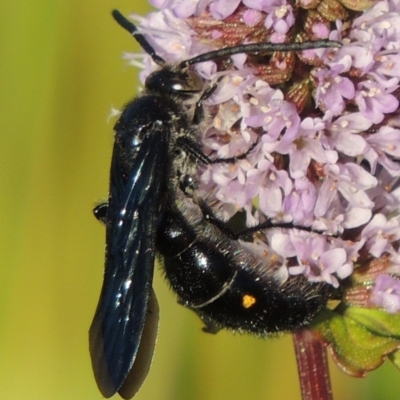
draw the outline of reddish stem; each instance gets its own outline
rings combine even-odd
[[[309,330],[304,329],[298,331],[293,334],[294,343],[300,383],[301,391],[303,400],[333,400],[332,390],[331,388],[328,364],[326,352],[324,344]]]

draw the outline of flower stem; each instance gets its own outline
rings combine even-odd
[[[326,352],[324,344],[309,330],[304,329],[293,333],[293,337],[299,376],[302,396],[302,400],[333,400]]]

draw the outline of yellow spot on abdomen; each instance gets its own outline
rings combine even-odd
[[[245,309],[249,308],[255,304],[256,302],[256,298],[254,296],[250,295],[244,295],[242,300],[242,304]]]

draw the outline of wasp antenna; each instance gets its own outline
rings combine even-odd
[[[300,51],[309,49],[326,48],[338,48],[342,46],[341,42],[326,40],[320,40],[318,41],[310,41],[290,43],[273,43],[267,42],[246,44],[229,47],[205,53],[184,61],[179,66],[183,68],[198,63],[217,59],[242,53],[249,54],[256,54],[264,52],[268,53],[280,51],[283,52]]]
[[[133,23],[128,20],[117,10],[113,10],[112,15],[115,21],[123,28],[133,35],[135,39],[146,53],[149,54],[155,63],[161,66],[165,65],[165,61],[161,56],[157,55],[154,49],[142,34],[138,33],[138,29]]]

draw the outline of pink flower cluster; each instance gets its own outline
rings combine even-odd
[[[273,239],[266,231],[266,241],[272,250],[284,259],[292,260],[288,267],[289,274],[305,274],[311,282],[324,281],[338,288],[341,280],[350,276],[356,266],[369,257],[377,259],[384,254],[389,255],[391,267],[388,275],[378,276],[371,298],[375,304],[391,312],[400,310],[400,281],[393,276],[400,275],[400,261],[398,243],[400,236],[400,126],[399,103],[400,55],[400,0],[382,0],[355,19],[349,27],[338,19],[330,30],[325,23],[312,26],[313,40],[325,38],[342,42],[343,48],[308,50],[300,57],[319,60],[310,70],[310,80],[315,87],[311,94],[314,109],[299,113],[294,103],[287,101],[281,88],[271,86],[259,77],[253,66],[246,63],[248,56],[243,54],[232,57],[234,67],[220,72],[215,62],[211,61],[194,66],[207,84],[223,75],[222,82],[207,103],[211,116],[210,125],[203,138],[205,151],[212,157],[231,157],[243,153],[252,148],[247,157],[233,164],[217,164],[203,168],[200,178],[205,197],[217,203],[218,216],[228,219],[241,209],[246,211],[248,227],[268,218],[327,231],[327,235],[291,230],[274,231]],[[139,28],[161,56],[169,62],[174,63],[214,49],[210,40],[205,40],[190,26],[189,19],[205,14],[216,21],[224,20],[234,14],[239,7],[247,7],[242,16],[244,24],[251,26],[262,23],[268,31],[272,42],[285,42],[292,26],[296,24],[292,2],[284,0],[151,0],[152,4],[159,9],[144,19],[134,15],[134,19],[139,20]],[[136,65],[140,56],[143,60],[142,80],[156,68],[148,55],[125,55]],[[218,38],[222,33],[215,29],[207,38]],[[284,166],[276,160],[285,160]]]

